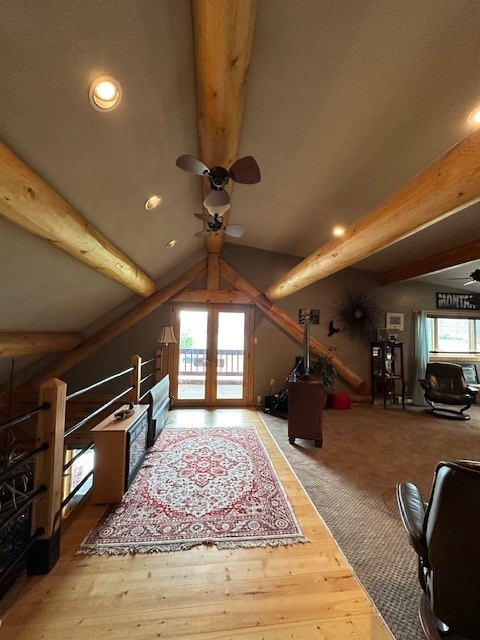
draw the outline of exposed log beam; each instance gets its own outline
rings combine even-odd
[[[388,271],[380,275],[379,280],[384,285],[402,281],[412,278],[437,272],[452,267],[470,262],[474,260],[480,259],[480,238],[468,243],[432,255],[420,260],[412,262]]]
[[[185,290],[173,298],[172,301],[176,302],[191,303],[214,304],[251,304],[252,302],[251,298],[242,292],[237,290]]]
[[[480,200],[480,128],[459,143],[380,205],[348,228],[343,238],[331,241],[313,253],[273,283],[264,293],[272,300],[287,296],[310,284],[351,265],[451,215]]]
[[[129,288],[144,297],[150,296],[156,289],[154,282],[144,273],[125,255],[87,222],[62,198],[4,145],[0,143],[0,215],[29,232],[45,240],[55,247],[104,275]]]
[[[0,357],[16,357],[20,356],[52,353],[66,351],[72,349],[83,342],[84,338],[81,333],[65,332],[0,332]]]
[[[232,269],[228,264],[221,260],[220,263],[220,274],[224,278],[239,290],[249,296],[256,306],[276,324],[296,341],[302,344],[303,340],[303,330],[296,320],[295,320],[276,306],[250,283]],[[314,354],[318,355],[325,354],[332,358],[332,363],[339,377],[361,395],[363,395],[369,392],[369,385],[356,374],[347,367],[340,359],[330,353],[327,348],[314,338],[310,338],[310,346]]]
[[[208,253],[207,262],[207,290],[218,290],[220,285],[219,266],[219,253]]]
[[[251,55],[258,0],[192,0],[197,96],[197,111],[200,159],[210,167],[217,166],[230,167],[236,158],[245,102],[246,81]],[[207,238],[206,242],[209,252],[219,253],[224,243],[224,231]],[[206,197],[210,189],[208,180],[204,178],[202,186],[202,200]]]
[[[30,379],[22,385],[22,389],[27,388],[37,388],[44,382],[51,378],[57,378],[83,360],[146,317],[200,277],[206,274],[206,258],[195,265],[178,278],[164,287],[119,318],[102,329],[75,348],[54,364]]]

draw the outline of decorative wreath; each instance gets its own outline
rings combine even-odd
[[[349,335],[352,339],[369,342],[376,339],[376,332],[382,311],[378,297],[372,292],[363,291],[359,292],[346,291],[336,305],[338,320],[342,327],[343,331]]]

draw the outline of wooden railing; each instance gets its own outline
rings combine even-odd
[[[67,383],[57,379],[51,379],[40,387],[38,408],[27,414],[12,418],[7,422],[0,424],[0,430],[6,430],[38,414],[35,436],[35,443],[30,451],[20,456],[14,466],[10,466],[9,474],[0,474],[0,483],[16,473],[17,467],[35,458],[32,487],[19,501],[17,511],[20,516],[27,508],[31,509],[30,539],[12,562],[12,567],[18,565],[22,558],[26,558],[29,575],[49,573],[59,557],[61,524],[66,513],[65,509],[86,483],[92,480],[93,469],[84,475],[74,487],[70,481],[75,463],[94,448],[92,442],[85,442],[76,455],[69,457],[65,438],[69,437],[93,419],[99,421],[107,408],[114,411],[118,405],[127,402],[139,403],[147,394],[146,383],[155,384],[155,370],[145,374],[142,370],[145,366],[155,362],[155,358],[143,362],[139,356],[134,356],[130,367],[78,391],[67,394]],[[123,390],[66,429],[66,412],[67,402],[110,381],[127,375],[129,379]],[[3,577],[12,571],[9,567],[0,568],[0,591]],[[6,519],[3,529],[10,527],[10,521]],[[96,424],[89,425],[88,431]],[[0,535],[3,530],[0,523]]]

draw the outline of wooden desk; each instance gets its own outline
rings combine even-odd
[[[94,440],[94,476],[92,496],[93,503],[115,503],[120,502],[133,477],[129,470],[130,449],[129,445],[132,434],[140,439],[137,445],[137,456],[141,454],[137,465],[131,470],[135,476],[143,460],[146,450],[146,438],[148,421],[147,416],[148,405],[134,405],[135,413],[131,417],[124,419],[116,419],[113,413],[91,430]],[[126,409],[129,405],[124,405],[120,409]]]

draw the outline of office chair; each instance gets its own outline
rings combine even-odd
[[[418,487],[410,482],[398,483],[396,490],[397,500],[401,519],[409,537],[409,541],[418,556],[418,577],[423,593],[420,600],[419,613],[423,630],[428,640],[454,639],[479,640],[480,634],[480,462],[461,461],[457,462],[439,462],[435,470],[429,503],[424,503]]]

